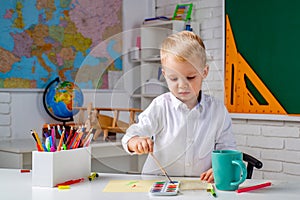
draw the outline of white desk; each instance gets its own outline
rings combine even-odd
[[[212,197],[209,193],[204,190],[192,191],[183,191],[176,196],[168,197],[158,197],[149,195],[147,192],[143,193],[107,193],[101,192],[110,180],[117,180],[126,179],[130,180],[143,179],[150,179],[157,180],[158,178],[163,179],[163,177],[144,176],[136,175],[112,174],[99,174],[100,177],[91,182],[87,181],[77,184],[71,185],[71,189],[65,190],[58,190],[58,188],[54,188],[32,187],[31,182],[31,173],[20,173],[20,171],[15,169],[0,169],[0,189],[1,199],[8,200],[20,200],[18,199],[27,200],[69,200],[67,199],[76,200],[106,200],[115,199],[119,200],[150,199],[189,199],[205,200],[209,199],[232,200],[283,200],[281,199],[290,200],[299,199],[300,195],[300,182],[272,181],[272,186],[270,187],[245,193],[238,194],[235,192],[216,191],[218,197],[216,198]],[[256,184],[261,183],[266,181],[252,180],[247,180],[243,185]]]

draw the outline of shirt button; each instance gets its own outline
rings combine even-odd
[[[202,112],[203,110],[202,106],[199,106],[199,111]]]

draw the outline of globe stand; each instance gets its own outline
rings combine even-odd
[[[48,90],[51,86],[53,84],[56,82],[59,83],[60,81],[59,77],[56,78],[47,85],[44,91],[43,96],[43,105],[48,115],[54,119],[58,121],[63,123],[63,126],[67,125],[66,124],[66,122],[74,121],[74,119],[72,115],[70,118],[63,119],[61,118],[59,118],[55,116],[47,109],[46,100],[46,95],[48,91]]]

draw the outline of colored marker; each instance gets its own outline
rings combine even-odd
[[[42,142],[42,146],[45,152],[46,151],[47,153],[48,150],[44,142]]]
[[[50,146],[50,152],[55,152],[56,150],[53,143],[52,136],[47,137],[49,138]]]
[[[60,128],[60,125],[57,125],[57,129],[59,133],[60,137],[62,134],[62,132]]]
[[[213,197],[217,197],[217,195],[216,195],[214,186],[213,184],[211,190],[210,188],[210,193],[211,193]]]
[[[57,151],[60,151],[63,143],[65,132],[65,130],[63,130],[63,133],[62,131],[61,135],[57,149]],[[59,125],[58,124],[58,126],[59,126]]]
[[[52,144],[51,149],[53,147],[56,151],[56,140],[55,127],[53,127],[51,132]]]
[[[72,138],[73,132],[73,126],[71,126],[70,131],[70,132],[65,143],[67,145],[68,145]]]
[[[63,142],[64,140],[63,144],[66,144],[67,138],[69,133],[66,131],[65,126],[63,126],[63,132],[65,132],[65,137],[64,135]]]
[[[45,145],[47,149],[48,152],[50,152],[51,148],[51,141],[50,143],[51,139],[49,138],[52,136],[50,136],[48,137],[47,137],[45,141]]]
[[[70,189],[70,185],[60,185],[59,184],[58,189],[62,190],[61,189],[63,190],[64,189]]]
[[[70,185],[78,183],[84,181],[84,178],[80,178],[80,179],[71,180],[61,183],[57,184],[56,187],[60,186],[61,185]]]
[[[78,148],[81,142],[82,137],[84,133],[82,132],[81,131],[78,135],[78,137],[77,137],[75,142],[73,146],[73,149]]]
[[[248,187],[243,188],[236,190],[237,193],[248,192],[254,190],[260,189],[266,187],[271,186],[271,182],[268,182],[261,184]]]
[[[36,131],[34,129],[33,131],[36,137],[38,145],[39,145],[43,152],[43,149],[41,141]]]
[[[68,149],[72,149],[73,144],[78,135],[78,134],[77,130],[73,135],[72,138],[69,143],[67,147]]]
[[[90,143],[93,137],[93,134],[90,134],[89,137],[84,144],[83,147],[85,147],[89,146]]]
[[[91,133],[93,130],[93,128],[91,128],[88,132],[88,133],[81,142],[80,146],[83,147],[84,147],[86,142],[89,138]]]
[[[21,169],[20,172],[23,173],[30,173],[30,169]]]
[[[51,133],[51,129],[49,123],[48,125],[48,134],[50,137]]]
[[[44,137],[46,138],[50,136],[47,132],[44,132]]]
[[[43,151],[43,149],[41,145],[39,143],[37,139],[37,134],[35,134],[31,129],[31,133],[36,143],[37,150],[39,151]]]

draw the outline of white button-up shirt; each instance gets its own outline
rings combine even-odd
[[[228,149],[236,149],[235,141],[231,131],[231,120],[227,111],[223,103],[210,96],[206,95],[202,93],[201,100],[193,109],[190,109],[173,95],[169,92],[161,95],[154,99],[147,109],[138,116],[138,123],[131,125],[126,132],[122,139],[122,143],[125,150],[129,153],[127,144],[128,140],[134,136],[146,136],[154,139],[154,143],[153,152],[159,161],[161,165],[165,168],[169,175],[176,176],[199,176],[211,167],[211,154],[213,150]],[[162,174],[152,157],[148,156],[143,168],[143,173],[150,174]]]

